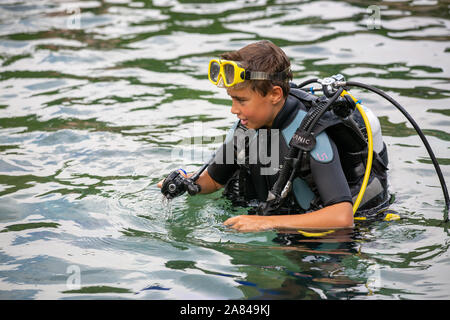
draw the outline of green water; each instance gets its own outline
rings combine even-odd
[[[442,224],[444,203],[439,181],[424,146],[404,117],[390,104],[374,94],[355,89],[350,91],[379,116],[390,156],[390,190],[396,199],[392,206],[403,218],[395,222],[356,223],[355,229],[320,239],[290,238],[273,232],[237,233],[222,226],[227,218],[246,211],[234,208],[217,193],[205,196],[181,197],[172,202],[171,213],[164,205],[155,183],[180,166],[194,172],[218,146],[235,119],[229,109],[230,102],[225,92],[209,84],[206,74],[207,62],[221,52],[237,49],[255,40],[268,39],[281,46],[291,59],[296,82],[341,73],[351,80],[378,86],[402,104],[421,126],[438,158],[444,175],[449,181],[450,166],[450,27],[449,6],[447,1],[396,1],[376,2],[381,15],[379,21],[369,1],[134,1],[126,0],[92,1],[29,1],[9,0],[0,2],[0,299],[256,299],[448,299],[450,290],[449,224]]]

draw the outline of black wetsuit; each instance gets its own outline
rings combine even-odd
[[[216,153],[215,161],[208,168],[208,173],[219,184],[226,185],[225,194],[230,195],[231,183],[239,185],[239,194],[248,204],[252,201],[266,201],[268,192],[277,180],[279,168],[289,151],[289,143],[294,133],[307,113],[307,108],[304,103],[291,93],[282,108],[274,120],[271,128],[263,128],[256,130],[246,130],[237,121],[230,131],[225,142]],[[316,136],[316,147],[310,152],[309,165],[306,172],[293,180],[293,188],[288,200],[279,213],[300,213],[316,210],[322,207],[342,202],[353,202],[362,179],[362,175],[350,186],[342,167],[338,150],[335,143],[329,136],[325,130]],[[379,195],[383,190],[378,190],[376,195],[371,195],[371,199],[376,197],[385,199],[386,195]],[[378,205],[380,201],[376,200],[376,204],[372,203],[371,206]]]

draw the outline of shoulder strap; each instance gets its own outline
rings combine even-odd
[[[313,105],[311,104],[319,99],[320,98],[303,90],[294,88],[290,88],[289,94],[304,103],[308,110]]]

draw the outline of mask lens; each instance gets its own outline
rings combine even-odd
[[[218,79],[220,72],[220,67],[219,63],[215,62],[212,62],[210,65],[210,77],[212,81],[216,82]]]
[[[235,69],[233,65],[231,64],[226,64],[225,66],[224,64],[225,81],[228,86],[234,83],[234,77]]]

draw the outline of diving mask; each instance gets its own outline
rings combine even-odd
[[[215,85],[222,87],[230,87],[243,82],[246,80],[277,80],[282,81],[288,78],[289,68],[284,71],[276,73],[271,74],[266,72],[258,71],[252,71],[246,70],[241,66],[239,62],[231,61],[230,60],[212,59],[209,63],[208,73],[208,77],[211,82]]]

